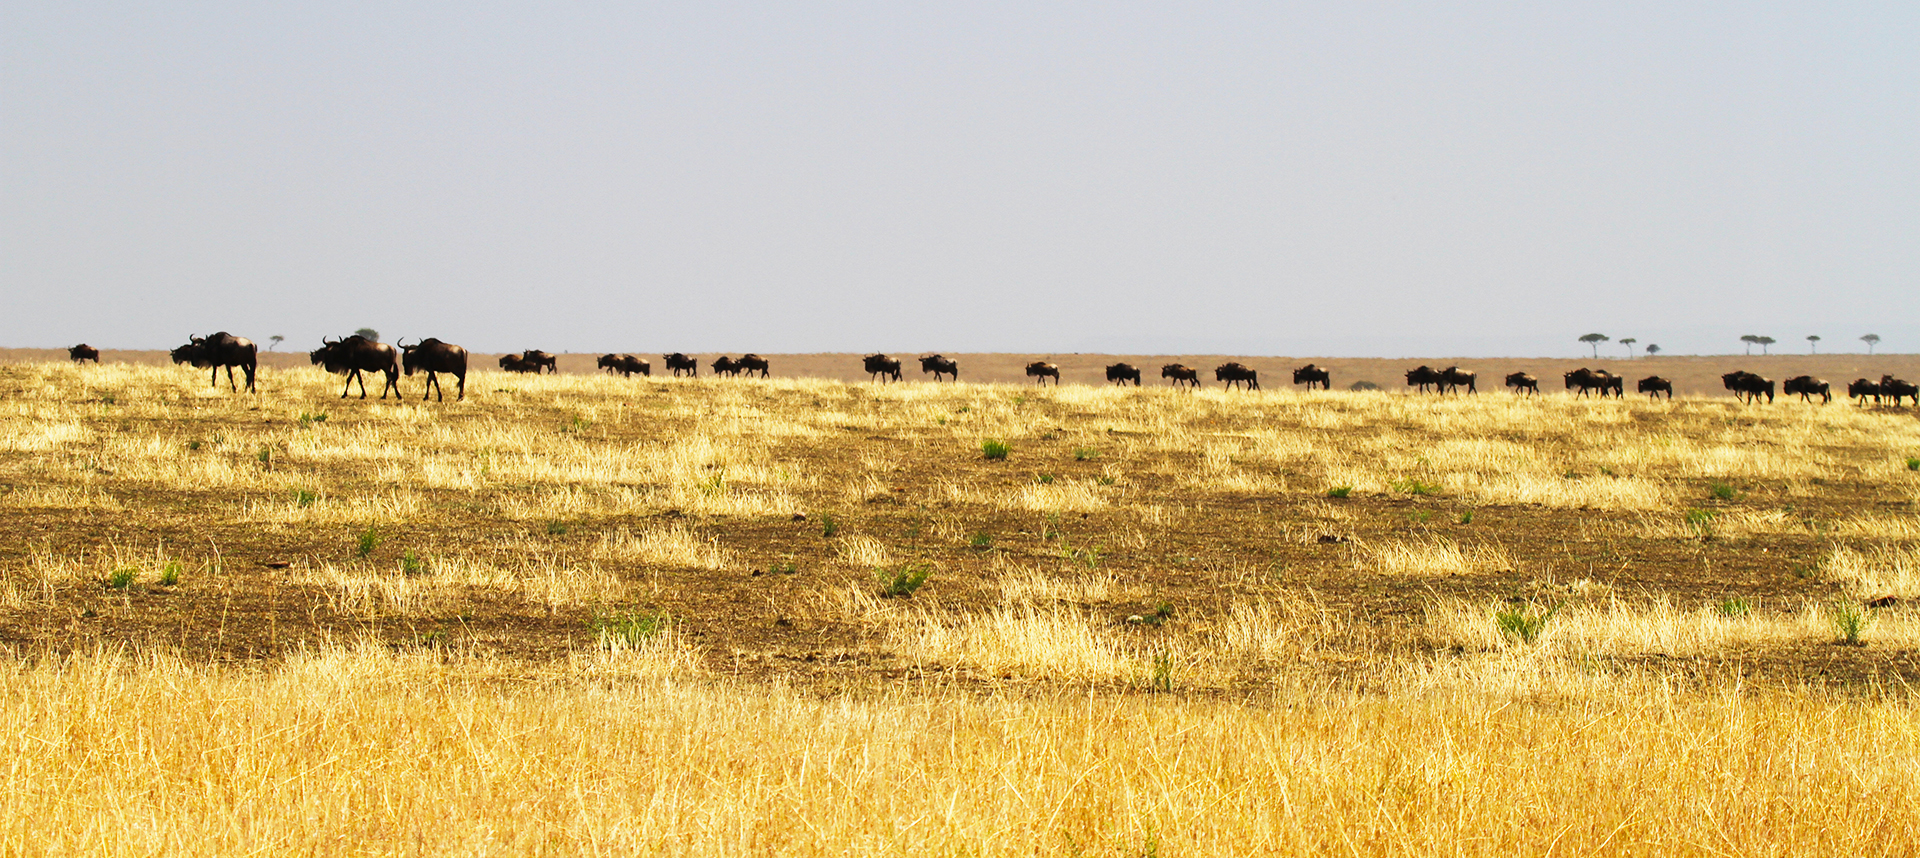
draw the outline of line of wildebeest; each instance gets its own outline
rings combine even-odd
[[[308,353],[312,363],[346,377],[343,399],[358,380],[363,400],[368,396],[363,373],[380,372],[385,379],[381,398],[400,395],[398,377],[426,373],[425,398],[445,399],[436,374],[447,373],[457,380],[457,399],[463,399],[469,352],[463,347],[430,338],[411,344],[390,345],[356,335],[337,340],[323,339],[323,347]],[[188,343],[169,352],[174,363],[211,369],[214,386],[224,366],[231,389],[237,391],[232,368],[243,369],[247,391],[254,392],[258,349],[251,340],[221,332],[206,337],[192,336]],[[1477,373],[1454,366],[1436,370],[1424,365],[1405,372],[1407,386],[1444,395],[1455,392],[1477,393]],[[1848,384],[1849,397],[1920,405],[1920,386],[1888,375],[1878,381],[1862,378]],[[1609,371],[1581,368],[1564,373],[1565,388],[1587,395],[1624,397],[1625,378]],[[1736,371],[1722,375],[1725,388],[1750,404],[1765,396],[1770,404],[1776,393],[1775,381],[1750,372]],[[722,355],[709,364],[718,376],[770,376],[770,361],[751,352],[738,358]],[[523,373],[557,373],[557,356],[546,351],[530,350],[498,359],[501,370]],[[605,354],[597,360],[598,367],[612,374],[652,376],[652,363],[630,354]],[[1228,362],[1215,368],[1215,379],[1230,388],[1260,389],[1257,370],[1238,362]],[[1829,382],[1804,375],[1786,379],[1778,387],[1783,394],[1832,401]],[[862,359],[871,381],[901,381],[902,360],[883,354],[871,354]],[[959,379],[959,366],[956,360],[937,354],[918,358],[923,374],[931,374],[936,382]],[[1332,373],[1311,363],[1293,370],[1293,383],[1330,390]],[[1160,375],[1176,386],[1201,386],[1200,370],[1176,363],[1162,366]],[[1108,365],[1105,373],[1108,383],[1141,385],[1142,370],[1125,362]],[[661,358],[673,375],[698,376],[699,361],[681,352]],[[1040,384],[1061,382],[1058,365],[1036,360],[1025,367],[1025,374]],[[1655,398],[1674,395],[1671,381],[1657,375],[1638,380],[1636,390]],[[1540,380],[1527,372],[1505,375],[1505,385],[1517,394],[1536,395]],[[99,362],[99,350],[83,343],[68,349],[71,360]]]

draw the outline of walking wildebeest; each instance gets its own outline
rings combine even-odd
[[[1127,381],[1131,381],[1136,387],[1140,387],[1142,375],[1140,369],[1123,361],[1106,367],[1106,378],[1111,383],[1124,385]]]
[[[1429,385],[1440,385],[1440,374],[1425,364],[1405,372],[1407,386],[1416,386],[1418,392],[1427,392]]]
[[[923,373],[932,373],[935,377],[936,382],[940,381],[943,375],[951,375],[953,380],[957,381],[958,370],[957,361],[938,354],[918,358],[922,367]]]
[[[507,372],[521,374],[538,373],[542,371],[542,367],[534,362],[527,360],[524,355],[506,354],[499,358],[498,363],[501,369]]]
[[[1822,396],[1822,403],[1826,404],[1831,402],[1830,384],[1826,380],[1804,375],[1785,379],[1781,384],[1781,390],[1784,395],[1800,394],[1803,402],[1810,401],[1810,396],[1817,395]]]
[[[1637,392],[1648,394],[1651,399],[1657,399],[1660,393],[1665,393],[1668,400],[1672,399],[1673,395],[1672,384],[1670,380],[1659,376],[1649,376],[1638,381],[1636,386]]]
[[[1910,399],[1915,405],[1920,405],[1920,386],[1896,378],[1890,375],[1884,375],[1879,383],[1880,396],[1884,398],[1891,398],[1894,406],[1900,406],[1902,398]]]
[[[1196,388],[1200,385],[1198,370],[1176,363],[1163,365],[1162,372],[1162,378],[1172,378],[1172,384],[1177,387],[1184,382]]]
[[[1239,385],[1245,385],[1248,390],[1260,390],[1256,371],[1238,362],[1228,362],[1216,368],[1216,380],[1224,382],[1229,389]]]
[[[736,364],[739,371],[743,371],[750,376],[757,371],[763,379],[770,376],[770,364],[766,359],[753,353],[747,353],[737,360]]]
[[[663,363],[672,373],[677,378],[684,370],[690,377],[697,377],[697,359],[682,353],[675,353],[663,355]]]
[[[1584,367],[1565,373],[1566,386],[1568,389],[1579,388],[1579,395],[1583,397],[1593,390],[1598,390],[1600,398],[1604,398],[1610,393],[1623,397],[1624,387],[1624,379],[1606,370],[1592,370]]]
[[[1025,366],[1025,374],[1029,377],[1035,378],[1039,384],[1044,385],[1046,378],[1052,377],[1054,384],[1058,386],[1060,379],[1058,366],[1052,363],[1043,361],[1034,361]]]
[[[1735,392],[1737,398],[1750,404],[1757,403],[1759,396],[1765,395],[1770,404],[1774,401],[1775,391],[1774,381],[1750,372],[1742,371],[1734,371],[1723,375],[1723,385],[1729,390]]]
[[[221,366],[226,368],[231,388],[237,392],[233,376],[233,367],[239,366],[243,368],[249,392],[255,392],[255,378],[257,367],[257,348],[251,340],[233,336],[223,331],[207,337],[191,336],[189,343],[173,350],[170,354],[175,364],[189,363],[197,368],[212,368],[211,385],[216,386]]]
[[[557,374],[557,357],[553,354],[538,350],[529,349],[523,352],[522,357],[529,364],[535,367],[534,372],[539,372],[543,369],[548,373]]]
[[[723,355],[718,357],[712,362],[711,367],[716,376],[738,376],[740,371],[740,363],[729,356]]]
[[[650,362],[630,354],[607,354],[600,357],[596,362],[598,367],[610,373],[618,372],[625,377],[630,377],[636,373],[646,376],[650,376],[651,368]]]
[[[426,390],[422,401],[438,393],[438,401],[444,401],[444,392],[437,378],[437,373],[448,373],[457,378],[457,400],[464,400],[464,384],[468,366],[468,352],[463,347],[441,341],[436,338],[428,338],[412,345],[399,344],[402,353],[402,362],[405,374],[410,377],[419,371],[427,373]]]
[[[1878,382],[1865,378],[1859,378],[1849,384],[1847,390],[1849,398],[1862,400],[1862,405],[1867,397],[1871,397],[1875,404],[1879,404],[1881,399],[1880,387]]]
[[[1305,383],[1307,390],[1313,390],[1316,385],[1322,390],[1330,390],[1330,371],[1311,363],[1293,371],[1293,383],[1297,385]]]
[[[393,346],[371,340],[357,334],[340,340],[329,341],[323,337],[323,347],[310,352],[310,363],[323,366],[328,373],[345,374],[346,380],[341,397],[346,398],[353,383],[359,380],[362,400],[367,397],[363,372],[381,372],[385,380],[381,398],[385,400],[390,390],[397,399],[401,397],[397,382],[400,370],[399,353]]]
[[[88,361],[99,363],[99,353],[98,349],[83,343],[68,348],[70,360],[77,364]]]
[[[1436,384],[1438,392],[1444,394],[1464,385],[1470,395],[1477,393],[1477,371],[1463,370],[1455,366],[1451,366],[1436,373]]]
[[[899,360],[880,353],[863,356],[863,367],[870,375],[870,381],[877,379],[883,380],[890,377],[892,381],[901,381],[901,365]]]
[[[1529,396],[1538,394],[1538,378],[1526,372],[1514,372],[1505,376],[1505,386],[1512,388],[1517,395],[1522,390],[1526,391]]]

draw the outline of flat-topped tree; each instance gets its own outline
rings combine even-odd
[[[1629,338],[1623,338],[1618,341],[1622,345],[1627,347],[1630,361],[1633,357],[1633,344],[1638,342],[1637,338],[1627,337]]]
[[[1768,347],[1776,342],[1776,339],[1766,336],[1759,336],[1755,338],[1755,342],[1763,347],[1763,355],[1767,354]]]
[[[1810,354],[1817,353],[1817,344],[1822,338],[1818,335],[1809,335],[1805,338],[1810,342]]]
[[[1578,338],[1579,341],[1590,345],[1593,349],[1595,359],[1597,359],[1597,347],[1599,343],[1609,341],[1610,337],[1600,333],[1589,333]]]
[[[1874,346],[1882,339],[1876,334],[1869,333],[1858,338],[1869,346],[1869,354],[1872,355]]]

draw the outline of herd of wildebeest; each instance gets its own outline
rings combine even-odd
[[[424,399],[445,396],[436,376],[444,372],[457,380],[457,399],[463,399],[469,352],[460,346],[430,338],[411,344],[390,345],[356,335],[337,340],[323,339],[323,346],[309,354],[312,363],[346,377],[343,399],[358,380],[362,399],[367,397],[364,373],[379,373],[386,379],[381,398],[400,397],[399,376],[426,373]],[[251,340],[221,332],[206,337],[192,336],[188,343],[171,351],[172,361],[210,369],[215,386],[224,366],[232,390],[238,391],[232,369],[242,368],[248,392],[254,391],[258,349]],[[1406,372],[1406,384],[1420,392],[1476,394],[1477,373],[1454,366],[1439,370],[1423,365]],[[1847,392],[1854,400],[1920,404],[1920,386],[1888,375],[1876,381],[1862,377],[1848,384]],[[1609,371],[1581,368],[1564,373],[1565,388],[1586,395],[1624,397],[1625,378]],[[1750,372],[1736,371],[1722,375],[1724,386],[1745,402],[1754,403],[1763,395],[1770,404],[1776,395],[1775,381]],[[523,373],[557,373],[557,356],[544,351],[530,350],[501,357],[498,362],[502,370]],[[719,376],[771,376],[768,359],[749,353],[737,358],[721,355],[709,365]],[[1785,379],[1778,388],[1782,394],[1832,401],[1829,382],[1804,375]],[[630,354],[609,354],[599,357],[597,366],[611,374],[651,376],[651,362]],[[1260,389],[1257,371],[1237,361],[1215,367],[1215,379],[1230,388]],[[884,354],[871,354],[862,359],[871,381],[901,381],[901,360]],[[959,379],[958,361],[938,354],[918,358],[923,374],[931,374],[936,381]],[[1327,369],[1310,364],[1293,370],[1293,383],[1330,390],[1332,376]],[[1176,386],[1201,384],[1200,371],[1177,363],[1163,366],[1160,375]],[[1125,362],[1109,365],[1105,372],[1108,383],[1142,385],[1142,370]],[[675,375],[698,376],[699,363],[684,353],[663,355],[663,365]],[[1061,382],[1058,365],[1036,360],[1025,367],[1025,374],[1040,384]],[[1638,380],[1636,390],[1655,398],[1674,395],[1671,381],[1657,375]],[[1505,376],[1505,385],[1518,394],[1538,394],[1540,381],[1529,373],[1517,372]],[[99,362],[99,350],[85,344],[69,347],[71,360]]]

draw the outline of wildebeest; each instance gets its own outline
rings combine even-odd
[[[1111,383],[1124,385],[1127,381],[1131,381],[1136,387],[1141,385],[1142,374],[1139,368],[1125,362],[1121,362],[1106,366],[1106,378]]]
[[[1196,388],[1200,385],[1198,370],[1176,363],[1163,365],[1162,372],[1162,377],[1172,379],[1172,384],[1177,387],[1184,382]]]
[[[1216,380],[1226,383],[1228,389],[1243,384],[1250,390],[1260,390],[1256,371],[1238,362],[1228,362],[1216,368]]]
[[[99,363],[99,353],[98,349],[83,343],[68,348],[70,359],[77,364],[88,361]]]
[[[750,376],[757,371],[763,379],[770,376],[770,364],[766,359],[753,353],[748,353],[739,358],[736,362],[739,371],[743,371]]]
[[[1306,389],[1311,390],[1317,386],[1324,390],[1330,390],[1330,371],[1311,363],[1293,371],[1293,384],[1306,384]]]
[[[676,378],[684,371],[691,377],[697,377],[697,359],[682,353],[675,353],[663,355],[663,363],[671,372]]]
[[[544,369],[547,373],[557,374],[557,357],[553,354],[538,350],[531,349],[523,351],[522,356],[526,362],[534,367],[534,372],[538,372]]]
[[[207,337],[191,336],[189,343],[173,350],[170,354],[175,364],[189,363],[197,368],[212,368],[210,384],[216,386],[220,368],[226,367],[231,389],[237,391],[233,376],[233,366],[243,367],[249,393],[254,392],[257,366],[257,348],[251,340],[233,336],[223,331]]]
[[[1456,366],[1451,366],[1436,373],[1436,388],[1440,393],[1444,394],[1464,385],[1470,394],[1477,393],[1477,371],[1463,370]]]
[[[863,367],[870,375],[870,381],[877,379],[883,380],[890,377],[892,381],[901,381],[900,361],[881,353],[863,356]]]
[[[1426,392],[1429,387],[1440,384],[1440,374],[1425,364],[1405,372],[1407,386],[1415,386],[1419,392]]]
[[[309,353],[311,364],[322,365],[328,373],[345,374],[346,379],[341,398],[346,398],[353,383],[359,380],[362,400],[367,397],[363,372],[380,372],[385,378],[381,399],[385,400],[390,390],[397,399],[401,397],[397,382],[400,370],[399,353],[393,346],[377,342],[357,334],[340,340],[329,341],[323,338],[323,347]]]
[[[501,369],[508,372],[522,374],[542,372],[541,366],[526,359],[525,355],[507,354],[499,358],[498,363]]]
[[[1617,396],[1623,396],[1624,388],[1624,379],[1606,370],[1594,370],[1582,367],[1564,374],[1567,389],[1579,388],[1579,395],[1583,397],[1593,390],[1598,390],[1600,397],[1604,398],[1611,393]]]
[[[1865,378],[1860,378],[1848,384],[1847,390],[1849,398],[1863,400],[1870,396],[1877,405],[1881,399],[1880,387],[1878,382]]]
[[[1057,387],[1060,381],[1058,365],[1044,361],[1034,361],[1025,366],[1025,374],[1029,377],[1035,378],[1038,383],[1044,385],[1047,378],[1051,377]]]
[[[1673,396],[1672,384],[1670,380],[1659,376],[1649,376],[1638,381],[1636,386],[1637,392],[1647,394],[1652,398],[1658,398],[1660,393],[1665,393],[1667,399],[1671,400]]]
[[[646,376],[650,376],[651,370],[651,363],[630,354],[607,354],[600,357],[597,361],[598,367],[610,373],[618,372],[625,377],[630,377],[636,373]]]
[[[1827,381],[1810,376],[1803,375],[1785,379],[1781,384],[1781,392],[1787,395],[1800,394],[1803,401],[1810,401],[1810,396],[1817,395],[1822,396],[1822,403],[1827,405],[1831,400],[1830,385]]]
[[[1737,398],[1750,403],[1757,403],[1759,396],[1765,395],[1769,403],[1774,402],[1775,388],[1774,381],[1750,372],[1742,371],[1734,371],[1723,375],[1723,385],[1729,390],[1735,392]]]
[[[1538,378],[1526,372],[1514,372],[1505,376],[1505,386],[1512,388],[1517,395],[1523,389],[1529,396],[1538,394]]]
[[[436,338],[428,338],[412,345],[399,344],[402,353],[402,363],[406,375],[411,376],[417,371],[425,372],[427,376],[423,400],[438,394],[438,401],[444,401],[443,389],[437,379],[437,373],[448,373],[457,378],[457,400],[464,400],[464,384],[468,366],[468,352],[463,347],[441,341]]]
[[[1884,375],[1878,384],[1881,398],[1891,398],[1895,406],[1901,405],[1901,398],[1910,399],[1915,405],[1920,405],[1920,385],[1913,384],[1896,378],[1890,375]]]
[[[716,376],[738,376],[740,372],[740,363],[729,356],[723,355],[716,358],[711,364],[711,368]]]
[[[924,373],[933,373],[936,383],[940,381],[943,375],[951,375],[953,380],[957,381],[958,370],[957,361],[947,358],[940,354],[925,356],[919,358]]]

